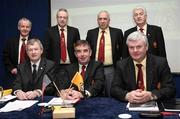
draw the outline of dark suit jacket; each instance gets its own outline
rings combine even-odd
[[[3,52],[3,60],[4,64],[9,72],[11,72],[12,69],[17,67],[18,63],[18,59],[19,45],[19,37],[14,38],[10,39],[7,41],[7,42]]]
[[[20,89],[24,91],[25,92],[38,89],[42,89],[43,78],[45,74],[49,77],[49,79],[54,81],[56,80],[55,75],[55,64],[51,61],[44,58],[42,58],[39,65],[38,71],[36,77],[34,81],[32,81],[32,75],[31,64],[29,60],[27,60],[23,63],[18,65],[18,73],[16,78],[14,82],[13,83],[13,91]],[[49,95],[50,94],[54,94],[54,90],[55,92],[53,85],[51,84],[49,84],[45,91],[45,93]],[[51,92],[52,90],[53,92]]]
[[[116,62],[121,59],[122,55],[122,50],[123,38],[123,34],[121,29],[120,29],[109,27],[111,40],[112,48],[113,64],[115,67]],[[92,57],[93,61],[95,59],[95,55],[97,50],[96,47],[97,49],[97,42],[99,30],[99,28],[94,28],[96,29],[89,30],[87,33],[87,35],[86,40],[90,43],[92,50]]]
[[[163,33],[161,27],[156,26],[147,24],[147,36],[149,44],[149,47],[148,52],[158,56],[165,57],[166,57],[165,43],[164,40]],[[130,29],[126,31],[125,30],[124,37],[124,43],[123,43],[124,45],[122,46],[125,46],[123,53],[123,58],[125,58],[129,56],[128,47],[127,49],[126,41],[129,34],[135,31],[137,31],[137,27],[134,27]]]
[[[84,89],[90,92],[92,96],[96,96],[101,95],[104,88],[104,73],[103,64],[95,61],[90,61],[86,69],[84,83]],[[72,78],[74,77],[75,73],[79,71],[79,67],[78,63],[73,63],[75,64],[68,65],[64,71],[62,72],[64,73],[60,72],[59,72],[57,80],[58,87],[61,89],[65,89],[69,88],[69,87],[71,83]]]
[[[146,66],[146,81],[147,91],[150,91],[160,99],[166,99],[171,98],[175,96],[175,87],[169,67],[166,59],[165,58],[152,55],[148,55],[147,57]],[[127,93],[131,91],[136,89],[136,83],[135,70],[133,60],[129,57],[119,62],[118,61],[117,65],[114,79],[112,83],[111,91],[111,95],[115,98],[119,99],[120,100],[125,100],[125,97]],[[160,89],[157,88],[157,86],[160,81]]]
[[[54,26],[49,29],[48,30],[45,35],[45,39],[44,46],[46,57],[51,60],[54,61],[59,64],[60,60],[60,36],[57,24],[56,26]],[[78,40],[80,40],[80,36],[79,31],[78,29],[73,27],[67,26],[67,47],[70,60],[71,64],[72,63],[77,61],[75,56],[74,53],[74,46],[73,48],[74,43]]]

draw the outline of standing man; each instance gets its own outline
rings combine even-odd
[[[16,79],[13,84],[13,92],[17,97],[18,99],[22,100],[33,99],[42,95],[44,91],[42,90],[43,84],[43,79],[46,74],[49,78],[52,78],[48,80],[55,80],[55,65],[53,62],[42,57],[41,58],[43,51],[43,47],[39,39],[32,39],[27,42],[26,51],[29,58],[23,63],[18,65],[17,70],[18,68],[18,71]],[[46,94],[52,94],[53,96],[54,89],[52,83],[48,85],[50,86],[46,88],[45,93]]]
[[[163,57],[167,57],[166,56],[165,44],[163,34],[161,27],[153,25],[149,25],[147,22],[147,13],[145,8],[141,7],[137,7],[133,9],[133,18],[136,25],[136,26],[126,31],[125,30],[124,37],[124,44],[126,43],[127,37],[129,34],[135,31],[139,31],[143,33],[147,36],[148,40],[149,46],[148,52],[155,55]],[[128,49],[126,45],[124,45],[125,47],[125,51],[123,51],[123,57],[127,57],[129,56]]]
[[[112,83],[111,92],[112,96],[117,99],[123,101],[127,101],[131,103],[142,103],[147,102],[151,100],[164,100],[172,98],[175,96],[175,87],[170,70],[166,58],[157,56],[147,53],[149,44],[146,35],[138,31],[131,33],[127,38],[126,44],[127,44],[130,56],[127,58],[123,60],[118,62],[117,65],[114,79]]]
[[[91,48],[89,44],[86,40],[78,40],[74,46],[75,51],[74,53],[78,60],[78,63],[74,63],[70,65],[65,68],[63,76],[61,75],[59,75],[59,77],[57,81],[60,81],[59,84],[60,89],[65,99],[78,99],[86,97],[93,97],[102,95],[104,88],[104,73],[103,64],[97,61],[90,59],[92,52]],[[70,84],[71,86],[71,81],[74,76],[78,71],[80,72],[83,78],[84,84],[84,92],[81,92],[77,90],[77,87],[74,87],[74,89],[69,89]]]
[[[114,68],[116,64],[117,61],[121,59],[122,55],[122,54],[123,34],[121,29],[113,28],[109,26],[110,22],[110,16],[108,12],[104,10],[102,11],[100,11],[97,16],[97,20],[99,27],[92,29],[87,32],[87,37],[86,39],[90,44],[92,48],[92,59],[102,62],[104,64],[104,68],[106,83],[106,93],[109,97],[110,95],[109,90],[111,86],[110,85],[113,78]]]
[[[79,31],[78,29],[67,25],[68,21],[68,12],[66,9],[62,8],[57,11],[56,19],[58,24],[54,26],[49,29],[48,30],[45,35],[45,44],[44,42],[46,57],[49,59],[56,62],[56,64],[60,64],[62,69],[64,65],[66,65],[77,61],[75,55],[74,56],[74,51],[73,47],[74,43],[78,40],[80,40],[80,36]]]
[[[23,63],[26,58],[25,45],[26,44],[28,39],[29,39],[29,35],[32,27],[32,24],[30,20],[26,18],[21,18],[18,22],[18,24],[19,36],[16,37],[8,40],[4,49],[3,54],[3,58],[4,64],[8,72],[8,78],[2,83],[6,84],[7,88],[12,88],[12,84],[13,80],[15,77],[17,73],[17,65],[21,63]]]

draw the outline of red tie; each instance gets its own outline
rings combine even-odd
[[[102,31],[102,34],[100,40],[99,47],[98,60],[99,61],[103,63],[104,61],[104,50],[105,44],[104,46],[105,39],[104,35],[105,31]]]
[[[60,42],[60,46],[61,50],[60,48],[61,52],[61,58],[64,63],[66,60],[66,47],[65,42],[64,29],[61,29],[61,33]]]
[[[25,48],[26,50],[25,40],[27,40],[23,38],[22,40],[23,42],[21,46],[20,55],[20,63],[23,63],[25,60],[26,53]]]
[[[86,66],[84,65],[82,65],[81,70],[82,68],[81,72],[81,76],[83,77],[83,80],[85,75],[85,70]]]
[[[142,64],[136,64],[136,65],[138,68],[137,82],[137,89],[140,89],[144,90],[145,86],[144,88],[143,74],[141,66],[142,68]]]
[[[142,28],[139,29],[141,33],[145,33],[143,31],[145,30]]]

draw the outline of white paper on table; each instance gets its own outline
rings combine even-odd
[[[0,109],[0,112],[5,112],[16,111],[20,111],[27,108],[32,106],[33,105],[39,101],[37,100],[16,100],[12,102],[8,102],[5,106]]]
[[[46,107],[47,106],[51,106],[58,105],[65,105],[74,104],[80,99],[72,100],[66,100],[62,101],[64,100],[60,97],[56,97],[52,99],[47,103]]]
[[[153,101],[149,101],[151,102],[147,102],[142,104],[132,104],[128,102],[127,107],[129,110],[130,111],[156,111],[154,112],[159,111],[158,105],[157,102]]]
[[[13,95],[5,95],[7,96],[3,96],[0,100],[0,102],[5,102],[13,99],[17,97]]]

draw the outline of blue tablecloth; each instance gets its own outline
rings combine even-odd
[[[121,102],[116,100],[112,98],[109,98],[97,97],[95,98],[91,98],[82,100],[75,105],[76,111],[76,118],[79,119],[118,119],[118,115],[122,113],[127,113],[132,115],[133,119],[140,119],[139,114],[138,112],[131,112],[126,109],[126,103]],[[0,113],[0,119],[42,119],[52,119],[52,113],[51,111],[40,114],[41,110],[41,107],[37,106],[37,104],[36,104],[31,107],[22,111],[17,111],[5,113]],[[162,119],[177,119],[180,117],[176,116],[167,116]],[[45,102],[47,102],[54,97],[44,97]]]

